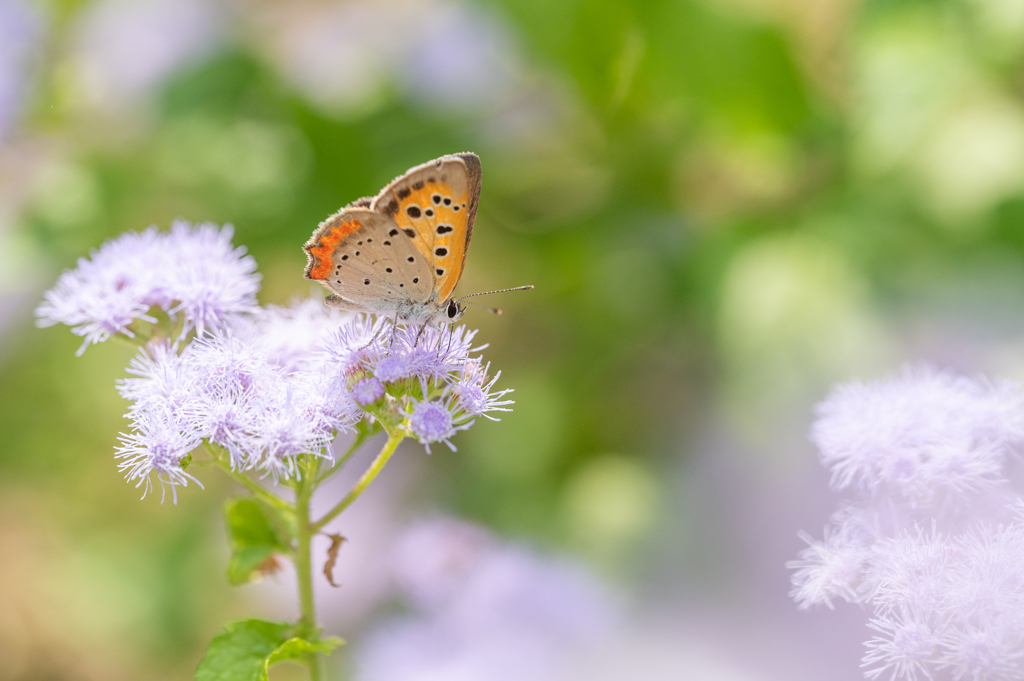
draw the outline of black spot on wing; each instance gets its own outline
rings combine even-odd
[[[383,209],[384,214],[392,218],[397,212],[399,208],[398,202],[393,198]]]
[[[421,211],[419,207],[414,205],[407,206],[406,212],[409,217],[415,219],[420,218],[421,214]]]
[[[424,182],[422,181],[418,181],[414,183],[413,182],[412,189],[415,190],[421,190],[424,186]]]
[[[407,187],[403,187],[397,191],[397,196],[399,200],[403,200],[411,194],[411,190]]]
[[[408,228],[403,229],[403,230],[407,236],[411,238],[415,238],[416,237],[416,233],[414,229]]]

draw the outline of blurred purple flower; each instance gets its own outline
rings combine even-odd
[[[77,268],[63,273],[36,311],[38,326],[49,326],[60,323],[72,326],[72,332],[85,338],[79,356],[90,343],[99,343],[118,333],[134,338],[130,325],[138,319],[153,323],[157,320],[148,313],[156,306],[174,315],[180,312],[184,318],[184,332],[195,327],[201,335],[207,327],[220,325],[233,315],[255,311],[259,279],[254,258],[244,255],[246,249],[231,247],[232,228],[204,224],[193,227],[183,222],[175,222],[170,233],[160,233],[153,227],[141,233],[130,232],[105,243],[88,258],[79,259]]]
[[[521,81],[518,55],[503,26],[485,11],[469,3],[431,0],[362,0],[344,3],[328,3],[298,11],[269,10],[266,20],[273,46],[271,54],[289,80],[312,102],[327,111],[358,111],[376,102],[397,84],[414,101],[432,108],[462,111],[493,105],[508,97]]]
[[[42,34],[42,21],[36,9],[28,2],[21,0],[0,0],[0,139],[5,138],[23,107],[28,83],[28,75],[34,50]]]
[[[84,92],[93,103],[104,108],[125,104],[146,94],[179,67],[208,53],[216,46],[221,32],[215,4],[201,0],[102,0],[88,6],[82,16],[74,43]]]
[[[856,382],[838,386],[817,409],[817,417],[809,437],[818,446],[823,464],[832,470],[832,488],[843,491],[855,487],[870,491],[886,488],[908,499],[925,502],[939,492],[970,496],[998,478],[1006,454],[1024,440],[1024,398],[1017,387],[1006,382],[994,384],[924,368],[918,370],[906,368],[899,379],[864,384]]]
[[[408,42],[403,71],[404,84],[414,99],[436,109],[463,111],[468,108],[478,108],[496,104],[510,96],[519,79],[518,54],[504,27],[479,7],[451,3],[431,7],[424,17],[415,40]]]
[[[857,492],[859,498],[834,513],[821,542],[804,536],[809,545],[789,567],[794,569],[792,595],[803,608],[839,599],[871,605],[874,613],[869,625],[876,634],[868,641],[864,664],[869,678],[932,679],[937,671],[948,669],[954,679],[1024,678],[1024,506],[1018,497],[1015,514],[1008,516],[1014,497],[1004,470],[1008,456],[1016,454],[1024,438],[1022,395],[1017,385],[964,378],[929,369],[905,370],[899,378],[867,384],[855,383],[837,387],[819,407],[810,438],[818,445],[823,463],[832,469],[832,488]]]
[[[494,681],[553,678],[561,662],[579,648],[598,644],[609,632],[615,618],[610,596],[581,568],[535,554],[524,547],[500,543],[482,529],[459,521],[443,518],[414,525],[398,542],[393,569],[396,582],[415,605],[412,615],[384,626],[370,636],[357,653],[357,678],[361,681],[415,681],[431,679],[486,679]]]

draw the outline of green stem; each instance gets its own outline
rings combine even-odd
[[[312,471],[314,467],[310,466],[307,470],[308,474],[304,476],[296,487],[296,500],[295,505],[297,528],[297,543],[295,559],[301,614],[298,624],[298,634],[301,638],[314,641],[318,639],[320,631],[316,623],[315,605],[313,592],[311,552],[311,539],[316,532],[310,517],[310,500],[315,487]],[[311,681],[321,681],[320,659],[319,654],[314,653],[307,658]]]
[[[400,428],[389,432],[389,438],[381,451],[353,488],[341,501],[319,520],[313,524],[314,531],[318,531],[336,517],[357,499],[381,471],[405,436],[404,429]]]

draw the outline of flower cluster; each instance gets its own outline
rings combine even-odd
[[[338,312],[313,299],[287,307],[258,307],[255,298],[259,280],[253,259],[231,245],[231,228],[176,223],[170,232],[130,233],[105,244],[75,270],[65,272],[37,311],[41,325],[67,324],[88,343],[100,342],[117,333],[136,338],[131,326],[139,320],[154,325],[117,388],[130,405],[131,431],[121,434],[117,455],[127,479],[151,491],[154,477],[173,488],[196,480],[187,470],[197,449],[236,472],[252,470],[275,479],[301,477],[296,461],[301,454],[331,460],[334,435],[363,421],[366,434],[383,428],[392,435],[416,437],[424,445],[443,441],[454,450],[450,437],[490,412],[508,411],[507,390],[493,390],[497,379],[476,354],[486,346],[472,347],[475,332],[464,328],[394,327],[389,320]],[[181,315],[181,323],[173,332],[160,325]],[[158,308],[166,313],[162,321],[153,315]]]
[[[259,469],[276,477],[295,475],[294,460],[300,454],[322,455],[337,431],[350,427],[354,421],[347,396],[337,390],[322,344],[326,336],[345,320],[345,315],[312,300],[291,308],[268,307],[252,317],[240,317],[206,335],[197,338],[180,350],[167,340],[143,348],[127,369],[134,377],[119,382],[120,394],[129,400],[133,431],[122,435],[118,455],[127,478],[150,487],[151,473],[156,472],[165,483],[184,484],[191,478],[181,465],[203,440],[226,451],[233,470]]]
[[[414,524],[399,538],[392,562],[392,577],[413,610],[408,616],[389,622],[372,634],[357,652],[357,679],[364,681],[408,681],[445,678],[506,680],[556,678],[566,661],[581,649],[602,643],[613,630],[616,617],[611,597],[594,579],[578,566],[544,557],[524,547],[501,542],[479,527],[452,518],[439,518]]]
[[[1024,442],[1024,397],[1014,384],[971,379],[925,368],[905,370],[899,378],[867,384],[855,383],[837,387],[821,405],[810,435],[832,475],[832,488],[858,495],[833,515],[820,542],[805,536],[808,546],[789,566],[794,570],[792,595],[803,609],[819,603],[831,607],[836,599],[871,605],[874,614],[868,626],[876,633],[868,642],[864,662],[869,679],[885,674],[894,679],[934,678],[936,672],[946,669],[953,679],[1024,678],[1024,504],[1014,493],[1007,478],[1006,461]]]
[[[463,327],[392,327],[386,318],[374,324],[367,318],[362,318],[339,329],[330,351],[344,385],[362,412],[389,425],[407,420],[410,431],[430,451],[430,443],[443,442],[455,451],[450,439],[457,431],[468,429],[480,415],[498,421],[488,412],[507,411],[513,401],[504,399],[511,390],[493,390],[500,372],[492,378],[488,377],[489,366],[473,355],[487,346],[472,347],[476,332]]]
[[[211,224],[191,225],[179,221],[165,234],[153,227],[141,233],[130,232],[104,244],[87,259],[81,258],[76,269],[65,271],[36,311],[39,327],[61,323],[71,326],[74,333],[85,338],[77,354],[81,355],[89,344],[102,342],[119,333],[134,339],[132,324],[138,320],[156,324],[151,309],[160,308],[173,317],[181,314],[184,334],[193,328],[201,334],[206,328],[217,326],[233,315],[256,312],[260,277],[253,258],[231,244],[233,229],[228,225],[221,228]]]

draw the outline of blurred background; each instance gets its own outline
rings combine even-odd
[[[505,315],[467,314],[518,404],[501,424],[485,422],[456,437],[457,453],[410,444],[335,529],[347,536],[335,574],[342,587],[316,585],[325,627],[351,642],[333,661],[336,678],[461,680],[517,678],[781,680],[859,680],[866,614],[851,605],[832,612],[797,612],[784,565],[802,546],[798,530],[818,534],[836,501],[805,437],[813,407],[833,381],[882,376],[909,360],[1021,380],[1024,370],[1024,0],[292,0],[0,0],[0,679],[142,680],[189,679],[209,640],[228,617],[295,616],[290,576],[238,589],[228,586],[220,503],[235,489],[212,474],[163,505],[121,481],[112,454],[126,405],[113,389],[133,351],[111,342],[74,357],[79,341],[64,327],[35,329],[31,312],[62,270],[112,236],[179,219],[233,223],[263,274],[262,303],[323,295],[302,278],[304,242],[321,219],[422,161],[466,149],[481,155],[484,177],[481,206],[461,293],[534,283],[535,291],[489,298]],[[464,555],[496,551],[583,589],[528,589],[552,611],[582,619],[527,645],[512,635],[450,646],[415,586],[427,553]],[[303,678],[303,670],[283,665],[271,679]],[[343,493],[344,478],[323,496]]]

